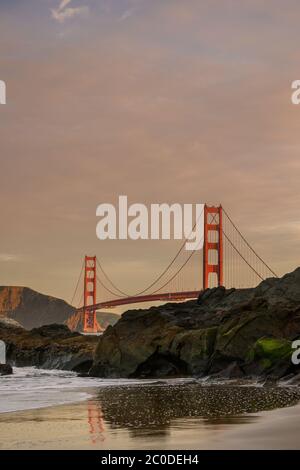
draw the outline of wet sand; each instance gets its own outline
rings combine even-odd
[[[134,410],[130,404],[136,395],[130,391],[128,401],[122,403],[123,396],[128,396],[128,389],[120,391],[108,391],[103,395],[96,393],[93,398],[81,403],[56,406],[40,409],[0,414],[0,449],[92,449],[96,450],[131,449],[155,449],[159,450],[178,449],[300,449],[300,404],[279,409],[251,413],[245,412],[239,413],[237,409],[227,414],[217,415],[211,406],[215,401],[202,400],[202,406],[206,407],[202,416],[192,409],[189,417],[181,396],[176,395],[176,406],[168,406],[161,392],[154,397],[155,409],[141,408],[138,402]],[[145,398],[140,388],[141,403]],[[228,399],[225,390],[224,403]]]

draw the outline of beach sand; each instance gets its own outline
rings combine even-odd
[[[144,427],[131,421],[120,426],[113,422],[106,420],[102,413],[100,404],[95,398],[79,403],[11,413],[1,413],[0,418],[0,449],[75,449],[106,450],[121,449],[153,449],[157,450],[186,449],[300,449],[300,405],[260,413],[243,415],[223,420],[207,420],[193,417],[189,418],[172,420],[165,426]]]

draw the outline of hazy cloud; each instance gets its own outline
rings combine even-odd
[[[20,257],[16,255],[7,253],[0,253],[0,262],[12,262],[19,261],[20,259]]]
[[[132,8],[127,10],[120,16],[119,21],[124,21],[131,17],[134,13],[136,9],[134,8]]]
[[[61,23],[62,23],[67,19],[74,18],[72,17],[87,15],[90,9],[86,6],[71,7],[67,6],[70,5],[72,1],[73,0],[62,0],[58,7],[55,9],[51,9],[52,16],[55,20]]]

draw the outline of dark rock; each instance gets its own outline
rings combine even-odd
[[[236,378],[247,376],[282,378],[288,374],[297,374],[300,370],[299,366],[294,366],[291,361],[292,350],[291,345],[293,340],[300,337],[300,267],[279,279],[273,278],[264,281],[254,289],[228,289],[222,288],[208,289],[200,294],[197,301],[169,304],[144,310],[134,310],[126,312],[114,326],[109,328],[100,338],[95,355],[95,359],[90,374],[103,377],[172,376],[178,374],[199,376],[216,374]]]
[[[163,354],[155,353],[144,362],[145,363],[140,364],[135,372],[131,377],[148,378],[153,378],[176,377],[183,376],[187,375],[187,364],[183,361],[179,359],[175,356],[168,354]]]
[[[58,339],[62,339],[74,337],[78,337],[78,333],[74,332],[71,332],[69,328],[65,325],[61,324],[52,324],[48,325],[45,325],[38,328],[35,328],[31,330],[31,334],[34,335],[39,335],[43,337],[53,338]]]
[[[290,374],[284,377],[281,381],[282,384],[285,385],[295,385],[300,386],[300,372],[297,374]]]
[[[13,374],[13,370],[11,366],[12,365],[6,364],[0,364],[0,376],[9,375]]]
[[[274,387],[278,382],[278,377],[276,376],[272,376],[270,375],[263,379],[262,383],[263,387]]]
[[[215,378],[227,379],[231,379],[244,378],[245,374],[241,366],[233,357],[231,362],[228,364],[228,360],[226,361],[223,357],[218,361],[214,360],[213,366],[209,370],[209,375]]]
[[[6,343],[6,350],[7,362],[18,367],[29,366],[35,366],[39,368],[72,370],[82,373],[87,373],[91,366],[93,361],[93,357],[98,338],[94,336],[85,336],[78,333],[72,333],[65,325],[48,325],[40,328],[36,328],[31,331],[0,323],[0,339]]]

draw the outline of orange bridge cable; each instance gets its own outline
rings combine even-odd
[[[152,295],[156,293],[162,289],[167,285],[179,274],[189,261],[195,253],[198,250],[194,249],[196,250],[191,251],[191,253],[186,260],[174,275],[164,284],[156,290],[151,292],[149,295]],[[199,245],[201,244],[203,237],[199,243]]]
[[[194,230],[203,213],[204,209],[203,209],[192,228],[188,236],[189,237],[186,237],[177,253],[176,254],[167,266],[159,276],[149,285],[144,289],[130,296],[136,296],[140,295],[144,293],[156,284],[166,273],[169,269],[174,263],[182,251],[187,241],[189,240],[190,236]],[[100,264],[100,263],[97,258],[97,261],[101,270],[106,278],[115,289],[127,298],[129,295],[120,290],[111,280],[107,274],[106,273],[104,269]]]
[[[78,305],[79,308],[82,304],[83,306],[84,294],[85,293],[82,293],[79,304]]]
[[[163,271],[148,287],[141,291],[135,294],[135,296],[143,294],[157,283],[167,272],[174,263],[182,251],[186,243],[189,239],[190,236],[194,230],[199,220],[201,219],[204,209],[203,209],[192,228],[188,236],[189,237],[186,237],[177,253],[176,254],[167,266]]]
[[[225,237],[228,241],[232,247],[239,255],[252,270],[261,280],[265,280],[264,279],[251,265],[240,252],[231,241],[228,237],[224,231],[222,231]]]
[[[115,297],[120,298],[119,295],[114,292],[113,292],[102,282],[98,276],[96,276],[97,280],[103,288]],[[128,297],[127,294],[126,296],[122,296],[121,298],[125,298]]]
[[[252,247],[234,223],[223,207],[223,211],[230,222],[235,229],[246,244],[248,247],[255,255],[264,265],[275,277],[279,277],[258,254]]]
[[[193,227],[188,236],[184,240],[180,248],[174,257],[160,275],[149,285],[144,289],[139,292],[136,292],[136,293],[132,295],[135,296],[143,294],[157,283],[166,273],[174,263],[182,251],[185,245],[195,228],[198,222],[201,218],[203,213],[204,208],[201,213],[197,219]],[[126,294],[116,287],[111,280],[102,267],[100,266],[101,271],[102,271],[106,278],[114,288],[127,297],[130,295]]]
[[[72,305],[76,295],[76,293],[78,289],[82,274],[83,274],[84,264],[84,262],[82,262],[82,265],[79,277],[77,282],[76,287],[71,300],[70,305]]]
[[[193,250],[189,256],[183,264],[179,269],[164,285],[160,287],[156,290],[150,293],[149,295],[151,295],[157,292],[163,288],[173,280],[182,270],[194,254],[195,254],[196,250]],[[133,297],[131,296],[125,296],[119,297],[119,295],[113,292],[100,280],[98,276],[96,276],[97,278],[97,280],[104,289],[114,296],[118,298],[122,298]],[[138,295],[140,294],[135,294],[134,297]]]
[[[107,281],[111,284],[111,286],[123,296],[128,297],[129,295],[129,294],[122,291],[116,286],[104,270],[101,264],[98,259],[97,257],[96,259],[97,263],[101,271],[105,277]],[[101,282],[100,280],[99,282]]]
[[[148,295],[152,295],[156,293],[162,289],[166,286],[179,274],[189,261],[194,254],[196,250],[193,250],[189,256],[186,260],[174,275],[164,284],[154,291],[153,291]]]
[[[110,293],[115,297],[119,298],[119,295],[114,293],[108,288],[107,288],[99,278],[97,275],[96,278],[97,280],[103,288]],[[83,299],[83,293],[81,297],[80,305],[77,310],[79,310],[83,309],[82,305]]]

